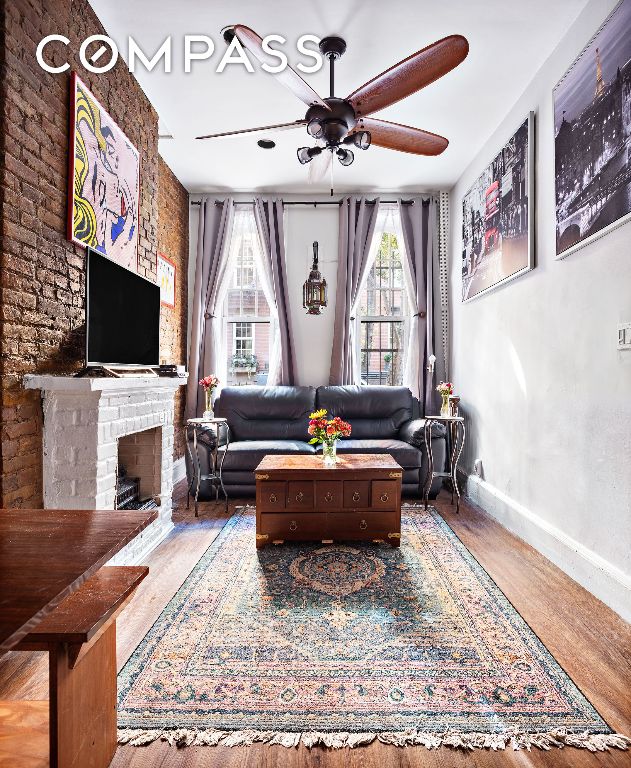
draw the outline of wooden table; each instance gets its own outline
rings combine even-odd
[[[41,509],[1,509],[0,517],[0,655],[13,647],[64,599],[76,589],[153,521],[157,516],[157,510],[133,511],[45,510]]]
[[[295,455],[267,455],[255,470],[256,488],[256,547],[260,548],[270,543],[282,543],[286,540],[295,541],[320,540],[326,543],[335,540],[386,540],[393,546],[400,546],[400,536],[402,467],[388,454],[339,454],[333,467],[325,465],[321,456]]]
[[[46,650],[49,656],[49,763],[52,768],[107,768],[116,750],[116,619],[149,569],[142,566],[101,567],[157,517],[157,510],[131,511],[42,510],[0,510],[0,639],[3,652],[12,648],[19,651]],[[5,740],[12,721],[12,702],[1,702],[0,738]],[[20,766],[20,754],[15,754],[13,765]]]

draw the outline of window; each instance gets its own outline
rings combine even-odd
[[[259,242],[253,212],[248,210],[236,210],[231,245],[230,259],[228,268],[231,272],[224,303],[225,345],[227,356],[227,385],[266,385],[269,369],[270,351],[270,310],[259,274],[258,259]]]
[[[404,372],[409,312],[403,265],[396,229],[397,210],[387,209],[381,213],[377,228],[375,255],[360,295],[359,311],[360,329],[360,358],[361,380],[363,384],[402,385]]]

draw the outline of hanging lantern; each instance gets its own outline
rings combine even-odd
[[[327,305],[327,284],[318,269],[318,241],[313,242],[313,261],[312,268],[306,281],[303,286],[303,306],[309,315],[320,315],[322,311]]]

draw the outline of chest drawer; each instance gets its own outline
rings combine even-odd
[[[386,539],[388,533],[400,533],[400,521],[396,512],[339,512],[328,514],[328,535],[335,540],[378,537]]]
[[[394,480],[373,480],[371,490],[372,508],[376,510],[396,510],[399,493],[399,483]]]
[[[344,508],[366,508],[370,506],[370,480],[347,480],[343,482],[343,504]]]
[[[342,507],[343,490],[343,486],[342,482],[336,481],[321,481],[317,480],[315,484],[316,490],[316,502],[315,506],[318,511],[323,512],[333,509]]]
[[[314,504],[314,481],[289,481],[287,484],[287,492],[286,509],[299,511],[304,510],[313,510]]]
[[[310,513],[292,513],[287,512],[279,514],[261,514],[258,532],[268,536],[268,543],[273,543],[274,540],[318,540],[325,537],[325,521],[321,516]]]
[[[257,502],[260,506],[261,511],[267,511],[271,512],[284,510],[286,502],[286,483],[282,482],[259,482],[258,491],[258,497]]]

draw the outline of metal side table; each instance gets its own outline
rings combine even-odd
[[[202,418],[188,419],[186,423],[187,431],[186,445],[189,456],[192,473],[187,490],[187,509],[190,509],[190,496],[193,495],[195,503],[195,516],[198,517],[198,500],[201,481],[209,481],[215,489],[215,501],[219,501],[219,489],[223,493],[225,500],[225,511],[228,512],[228,496],[224,486],[222,475],[223,465],[230,442],[230,431],[227,420],[223,418],[206,419]],[[209,460],[209,474],[202,474],[199,450],[199,436],[202,431],[207,431],[209,427],[215,434],[214,446],[208,450]],[[193,446],[192,450],[188,437],[189,430],[192,430]],[[223,447],[221,458],[219,459],[219,446]]]
[[[437,477],[450,478],[452,483],[452,505],[456,494],[456,512],[459,512],[460,493],[457,481],[457,466],[464,445],[466,433],[465,429],[464,418],[460,416],[432,416],[426,417],[424,429],[424,438],[428,456],[428,471],[424,491],[424,505],[426,510],[428,505],[428,499],[433,479]],[[449,450],[449,472],[434,472],[431,435],[431,430],[433,423],[445,424],[449,438],[447,446]]]

